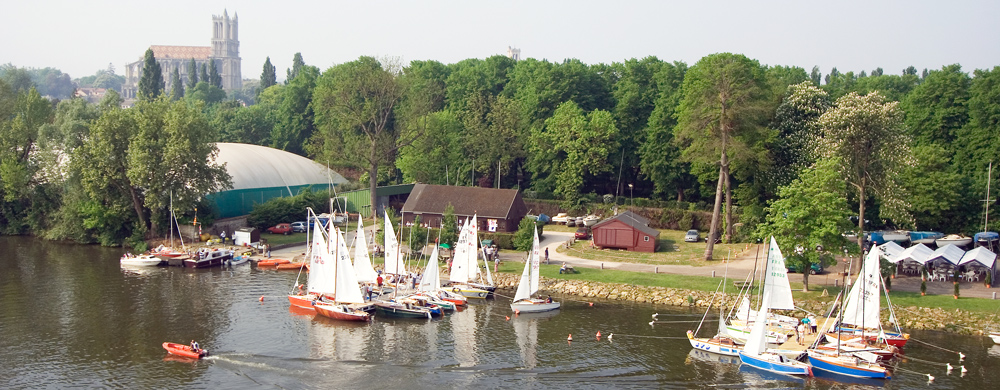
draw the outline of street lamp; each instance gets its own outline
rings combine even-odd
[[[634,184],[630,183],[628,185],[630,189],[630,207],[634,207],[634,203],[633,196],[634,194],[633,189],[633,185]]]

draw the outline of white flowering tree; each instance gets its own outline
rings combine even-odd
[[[842,163],[839,170],[842,177],[856,194],[858,202],[858,244],[863,247],[865,201],[870,195],[881,201],[880,213],[883,218],[892,218],[898,222],[908,222],[910,218],[907,213],[906,193],[899,181],[905,168],[916,164],[909,147],[910,141],[903,124],[904,115],[897,102],[888,102],[880,93],[876,91],[864,96],[852,92],[836,100],[835,106],[821,115],[818,121],[820,131],[814,145],[819,157],[838,157]]]

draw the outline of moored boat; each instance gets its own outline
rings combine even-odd
[[[992,339],[995,344],[1000,344],[1000,332],[995,331],[989,333],[989,337]]]
[[[371,319],[371,315],[362,308],[360,307],[353,307],[350,305],[338,304],[316,303],[313,307],[316,312],[322,316],[337,320],[350,321],[367,321]]]
[[[121,257],[120,262],[120,266],[140,266],[140,267],[157,266],[159,265],[164,261],[159,258],[153,255],[141,255],[137,256],[127,253]]]
[[[285,259],[264,259],[257,261],[257,267],[273,267],[282,264],[287,264],[292,261]]]
[[[208,355],[208,351],[204,349],[200,349],[196,351],[189,345],[175,343],[165,342],[162,345],[165,350],[169,353],[175,355],[193,359],[200,359],[203,357]]]
[[[859,378],[891,379],[892,374],[890,370],[883,366],[875,362],[866,361],[853,354],[830,355],[814,349],[808,351],[808,360],[813,369],[825,371],[836,374]]]
[[[309,269],[309,266],[307,262],[297,262],[293,263],[289,263],[279,264],[275,265],[275,269],[280,270],[296,270],[304,268],[305,269]]]
[[[196,255],[191,258],[184,260],[184,265],[189,268],[204,268],[222,265],[225,261],[232,259],[233,253],[231,250],[217,248],[209,250],[207,249],[200,250]]]
[[[406,318],[424,318],[431,319],[433,315],[430,309],[425,307],[420,307],[405,303],[392,301],[376,301],[374,305],[379,314],[389,317]]]
[[[909,233],[911,243],[916,244],[920,244],[929,245],[934,244],[937,239],[944,237],[944,234],[939,232],[925,231],[913,231]]]
[[[694,332],[689,330],[687,336],[693,348],[717,354],[729,356],[738,356],[743,344],[731,337],[723,335],[717,335],[711,338],[698,338],[694,337]]]
[[[540,261],[539,240],[536,229],[534,233],[533,247],[530,256],[525,262],[525,266],[520,279],[513,301],[510,305],[511,309],[516,313],[532,313],[549,311],[559,309],[561,305],[550,298],[544,299],[531,297],[537,292],[540,278],[538,273]]]
[[[935,243],[938,247],[942,247],[950,244],[955,245],[960,247],[969,245],[972,241],[973,238],[957,234],[950,234],[936,240],[935,239]]]

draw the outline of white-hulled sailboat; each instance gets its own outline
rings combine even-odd
[[[460,233],[455,249],[449,276],[450,283],[449,291],[471,298],[485,299],[491,292],[469,282],[473,280],[477,280],[479,273],[477,249],[478,245],[475,242],[475,216],[471,220],[466,220]]]
[[[331,230],[330,235],[334,241],[335,262],[333,269],[334,290],[328,301],[321,298],[313,303],[317,313],[329,318],[348,321],[368,321],[371,317],[365,310],[371,310],[372,306],[366,303],[361,293],[354,269],[349,256],[343,233],[331,223]],[[329,271],[329,267],[323,271]]]
[[[533,247],[529,258],[525,263],[525,267],[522,273],[514,299],[510,306],[515,313],[523,313],[542,312],[560,309],[560,303],[547,299],[531,298],[538,291],[539,279],[539,270],[540,260],[539,241],[537,230],[534,231]]]
[[[361,216],[359,214],[359,220],[354,243],[354,269],[358,283],[376,283],[378,275],[373,266],[369,256],[367,239],[364,230]]]

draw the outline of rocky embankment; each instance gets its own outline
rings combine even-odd
[[[708,307],[711,303],[716,306],[725,301],[727,309],[735,299],[735,294],[726,294],[675,288],[641,286],[625,284],[595,282],[591,281],[551,279],[542,277],[539,288],[543,292],[573,295],[581,297],[680,306]],[[990,325],[992,314],[981,314],[958,310],[948,310],[937,308],[897,307],[895,311],[903,330],[936,330],[964,334],[982,334],[984,329]],[[796,305],[810,312],[820,314],[825,312],[835,297],[822,295],[819,299],[796,301]],[[515,289],[520,278],[519,274],[500,273],[494,275],[494,280],[498,288]],[[883,323],[888,323],[889,311],[883,309],[882,316]],[[801,317],[802,312],[790,312],[782,314]]]

